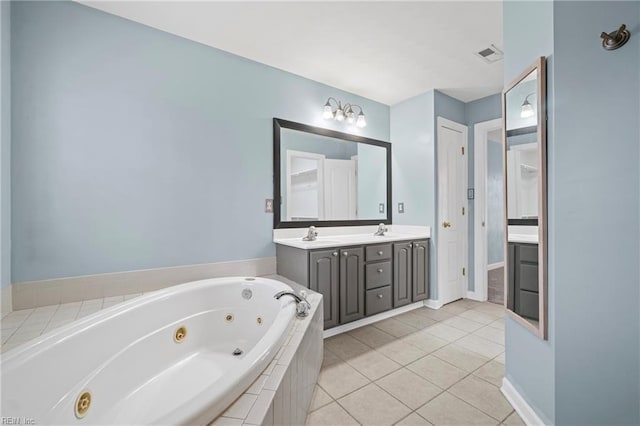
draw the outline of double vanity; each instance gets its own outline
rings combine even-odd
[[[277,252],[277,273],[322,294],[324,298],[324,328],[328,329],[429,298],[429,249],[430,229],[426,227],[414,227],[391,225],[389,230],[380,236],[376,226],[329,228],[320,228],[320,235],[312,241],[304,240],[306,232],[301,229],[274,229],[274,240]]]

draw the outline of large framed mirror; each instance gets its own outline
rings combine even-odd
[[[347,226],[391,223],[391,143],[274,118],[274,228],[292,228],[314,226]]]
[[[547,215],[546,96],[546,60],[542,56],[505,88],[502,95],[503,105],[503,161],[505,224],[505,305],[510,316],[543,339],[547,339],[547,274],[546,219]]]

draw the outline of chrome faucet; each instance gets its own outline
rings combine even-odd
[[[377,230],[374,234],[374,236],[384,236],[385,234],[388,230],[385,224],[384,223],[380,223]]]
[[[315,241],[318,235],[318,233],[316,230],[315,226],[310,226],[307,234],[304,238],[303,236],[303,241]]]
[[[285,291],[281,291],[274,296],[278,300],[284,296],[291,296],[296,302],[296,317],[303,318],[308,316],[311,306],[307,300],[305,291],[301,291],[299,295],[294,292]]]

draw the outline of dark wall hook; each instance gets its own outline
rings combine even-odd
[[[629,40],[630,36],[630,32],[626,29],[626,25],[622,24],[619,29],[615,31],[610,33],[602,32],[600,36],[603,40],[602,45],[604,49],[609,50],[613,50],[617,49],[621,47]]]

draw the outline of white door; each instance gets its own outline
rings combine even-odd
[[[325,182],[324,189],[325,205],[324,220],[356,220],[356,214],[357,197],[356,188],[356,162],[353,160],[344,160],[324,159],[324,178]]]
[[[500,259],[504,251],[502,231],[504,226],[501,218],[504,214],[502,202],[503,198],[502,143],[502,119],[496,119],[474,124],[474,186],[475,190],[474,209],[474,292],[466,296],[481,301],[488,301],[488,276],[489,264],[494,262],[493,267],[500,267],[499,261],[495,260],[496,252],[500,252]],[[495,162],[497,151],[499,151],[499,161]],[[497,163],[501,164],[498,169],[494,169]]]
[[[438,137],[437,141],[438,161],[438,228],[437,232],[438,244],[437,254],[438,274],[438,302],[444,304],[460,299],[466,294],[467,280],[467,206],[466,191],[468,186],[467,177],[467,126],[438,117]]]

